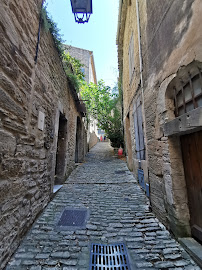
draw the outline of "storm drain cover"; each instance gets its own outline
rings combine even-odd
[[[91,249],[90,266],[90,270],[130,270],[129,261],[125,245],[122,243],[120,244],[112,244],[108,245],[96,244],[92,244]]]
[[[88,216],[88,210],[86,209],[65,209],[62,214],[60,218],[58,224],[57,222],[57,227],[61,229],[70,229],[81,228],[85,228]]]

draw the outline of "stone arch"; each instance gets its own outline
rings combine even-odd
[[[59,117],[59,124],[58,128],[57,145],[56,160],[55,171],[55,183],[53,184],[58,185],[63,184],[65,180],[66,164],[66,160],[67,142],[67,120],[66,115],[60,112]]]
[[[182,85],[189,81],[191,75],[191,77],[193,77],[201,72],[202,68],[202,63],[198,61],[193,61],[188,65],[186,66],[182,66],[175,75],[171,77],[172,79],[167,86],[165,96],[165,102],[167,118],[167,121],[170,121],[174,119],[175,117],[174,111],[175,107],[174,102],[174,93],[173,89],[176,88],[178,88],[177,89],[182,87]]]

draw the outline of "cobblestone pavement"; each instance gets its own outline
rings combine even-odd
[[[45,209],[42,215],[38,218],[30,231],[7,266],[6,270],[16,269],[45,270],[83,270],[89,269],[90,254],[90,243],[101,243],[105,244],[114,243],[125,243],[129,254],[131,269],[153,269],[200,270],[189,256],[175,240],[158,220],[153,213],[149,211],[149,203],[147,198],[130,171],[128,170],[125,162],[113,157],[112,149],[108,143],[98,143],[89,153],[85,163],[79,165],[67,180],[63,187]],[[85,228],[74,230],[58,230],[56,225],[64,208],[72,208],[87,208],[90,214]]]

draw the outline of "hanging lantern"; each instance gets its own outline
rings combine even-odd
[[[75,21],[78,23],[84,23],[89,21],[90,16],[92,13],[92,0],[69,0],[71,1],[72,11],[74,13]]]

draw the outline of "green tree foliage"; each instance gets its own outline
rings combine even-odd
[[[62,60],[64,69],[66,74],[69,81],[69,82],[76,91],[78,94],[81,84],[81,83],[84,79],[84,75],[81,69],[84,65],[80,63],[80,61],[73,57],[68,53],[65,53],[63,44],[61,43],[63,42],[62,37],[60,33],[60,29],[58,28],[56,24],[48,13],[46,9],[46,6],[44,6],[41,11],[41,15],[43,27],[46,32],[50,32],[52,35],[54,43],[59,55]]]
[[[85,102],[89,115],[96,119],[97,119],[99,127],[104,130],[107,136],[111,142],[113,147],[118,147],[121,145],[123,148],[123,136],[121,116],[121,112],[119,98],[117,91],[112,91],[110,87],[106,86],[102,80],[98,82],[98,85],[91,83],[88,85],[85,83],[82,85],[80,93],[82,98]]]
[[[63,59],[62,57],[64,69],[69,80],[69,81],[74,88],[75,90],[76,88],[77,94],[80,90],[80,88],[82,84],[83,81],[84,83],[84,74],[81,70],[81,69],[84,65],[80,63],[80,61],[73,57],[68,53],[63,52]]]

